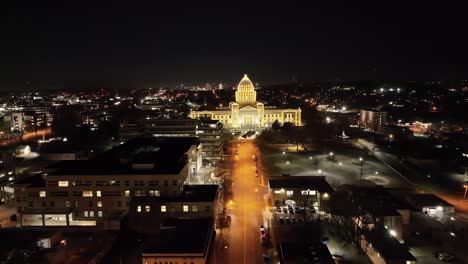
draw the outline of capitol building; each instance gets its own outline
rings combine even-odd
[[[245,129],[252,130],[269,127],[277,120],[281,124],[288,122],[296,126],[301,126],[301,109],[282,109],[274,107],[266,106],[262,102],[257,102],[256,93],[253,84],[246,74],[244,76],[237,86],[237,90],[235,93],[235,102],[231,102],[227,108],[218,108],[215,110],[193,111],[191,112],[190,117],[194,119],[207,118],[215,120],[220,120],[226,128],[235,129]]]

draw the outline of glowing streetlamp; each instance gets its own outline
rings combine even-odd
[[[284,151],[283,150],[282,155],[285,155],[287,153]]]
[[[335,153],[331,152],[328,154],[332,157],[334,154]]]
[[[375,171],[375,174],[378,175],[380,173],[377,171]]]
[[[320,175],[321,177],[323,172],[321,169],[320,169],[319,168],[318,172]]]
[[[463,186],[465,190],[464,193],[464,198],[465,200],[467,195],[468,189],[468,182],[465,182]]]
[[[286,161],[286,164],[289,165],[291,163],[288,161]]]

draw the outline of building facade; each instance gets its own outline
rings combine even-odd
[[[213,160],[218,160],[222,159],[223,149],[223,139],[224,129],[223,125],[219,120],[203,119],[198,120],[190,119],[147,119],[141,124],[122,124],[119,131],[119,136],[121,140],[125,141],[132,138],[144,136],[153,137],[198,137],[202,145],[202,154],[204,159]]]
[[[367,129],[371,130],[375,132],[381,124],[382,125],[383,125],[387,123],[387,112],[378,111],[366,110],[361,110],[360,113],[360,122],[359,124],[361,128]]]
[[[194,119],[206,118],[210,119],[219,120],[223,123],[226,128],[233,129],[244,129],[253,130],[261,128],[270,127],[276,120],[281,124],[288,122],[296,126],[302,126],[301,112],[301,108],[293,109],[282,109],[265,106],[262,102],[257,102],[257,98],[253,83],[250,80],[246,74],[243,78],[239,83],[235,95],[236,102],[231,102],[228,108],[220,108],[215,110],[193,111],[191,112],[190,117]]]
[[[18,213],[20,214],[22,226],[101,226],[114,220],[118,223],[122,214],[126,212],[133,197],[177,197],[182,193],[183,187],[191,173],[196,173],[201,166],[201,145],[197,138],[142,138],[132,140],[109,151],[91,160],[66,161],[59,164],[57,168],[45,175],[38,175],[15,184],[15,195]]]

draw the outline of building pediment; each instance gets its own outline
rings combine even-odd
[[[239,109],[242,111],[242,110],[245,111],[252,110],[256,110],[258,109],[252,106],[249,105],[245,106]]]

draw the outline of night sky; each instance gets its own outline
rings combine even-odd
[[[234,1],[218,1],[214,3],[199,1],[172,1],[174,6],[160,5],[157,0],[148,5],[128,0],[121,4],[98,4],[94,1],[88,5],[81,1],[63,1],[67,4],[50,4],[46,1],[35,1],[33,5],[23,1],[13,1],[21,3],[16,6],[2,6],[0,13],[0,90],[22,89],[29,80],[33,88],[137,88],[186,82],[219,81],[238,81],[245,72],[255,81],[266,83],[282,83],[291,81],[293,74],[303,81],[326,80],[420,80],[457,79],[468,78],[468,21],[464,6],[448,5],[448,1],[439,1],[436,6],[427,1],[416,3],[389,1],[387,5],[382,1],[373,1],[373,4],[354,1],[331,4],[299,4],[293,1],[282,1],[277,4]]]

